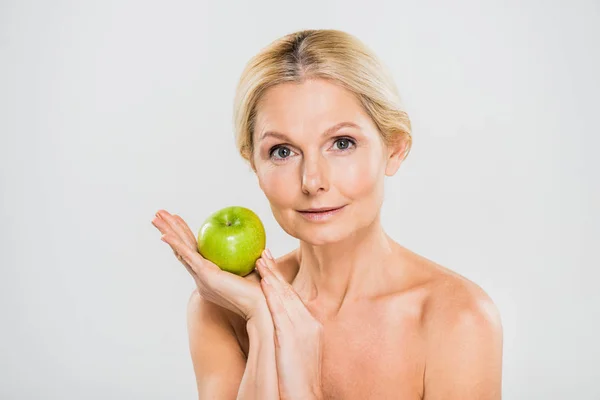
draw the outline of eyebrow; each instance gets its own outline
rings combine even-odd
[[[354,123],[350,122],[341,122],[329,128],[322,133],[322,136],[326,136],[331,134],[342,128],[346,127],[350,127],[360,129],[360,126]],[[289,137],[282,133],[274,131],[267,131],[261,135],[260,141],[264,140],[268,136],[278,138],[282,140],[289,140]]]

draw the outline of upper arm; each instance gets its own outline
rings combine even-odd
[[[424,379],[424,400],[435,400],[439,399],[450,400],[501,400],[502,360],[502,328],[499,313],[490,299],[485,296],[474,300],[448,313],[445,318],[440,318],[438,324],[432,324],[429,346]]]
[[[246,366],[245,357],[241,349],[232,326],[226,316],[224,309],[202,298],[195,289],[188,302],[187,311],[187,322],[190,352],[197,384],[199,399],[236,399],[241,380]]]

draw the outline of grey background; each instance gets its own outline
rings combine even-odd
[[[391,69],[414,126],[414,149],[396,176],[387,180],[383,227],[401,244],[475,281],[489,293],[501,311],[505,333],[503,385],[504,399],[600,399],[598,255],[594,248],[600,238],[600,178],[598,113],[600,86],[600,4],[596,1],[547,2],[337,1],[170,2],[128,1],[2,1],[0,8],[0,134],[1,195],[0,218],[0,399],[193,399],[196,392],[187,339],[184,308],[194,283],[149,221],[160,207],[181,215],[195,231],[209,213],[231,204],[252,207],[266,223],[268,245],[276,256],[293,249],[297,243],[278,227],[254,176],[235,151],[231,121],[234,87],[246,61],[259,50],[280,36],[303,28],[337,28],[356,35],[374,50]]]

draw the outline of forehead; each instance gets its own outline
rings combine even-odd
[[[321,79],[312,79],[301,83],[286,83],[277,85],[267,90],[261,99],[257,107],[257,111],[255,131],[259,133],[267,129],[289,131],[304,128],[317,130],[344,121],[354,122],[366,130],[370,123],[370,119],[353,93],[337,84]]]

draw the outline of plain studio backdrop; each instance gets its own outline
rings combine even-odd
[[[600,86],[600,6],[597,1],[547,2],[320,1],[293,2],[111,1],[89,2],[75,1],[2,1],[0,8],[0,157],[1,172],[0,243],[0,399],[194,399],[197,393],[188,347],[184,308],[195,283],[150,222],[158,208],[182,215],[195,233],[208,214],[228,205],[243,205],[256,211],[266,224],[268,246],[277,257],[295,248],[298,243],[279,228],[251,170],[238,155],[233,139],[232,108],[235,85],[247,60],[276,38],[303,28],[344,29],[370,46],[391,70],[413,124],[414,149],[395,177],[387,178],[382,220],[385,230],[402,245],[473,280],[487,291],[501,311],[504,330],[503,399],[600,399],[598,271],[600,260],[593,248],[600,241],[600,178],[598,113]]]

